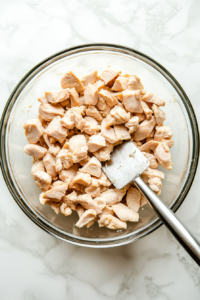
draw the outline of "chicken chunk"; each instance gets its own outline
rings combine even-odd
[[[101,176],[101,164],[99,160],[95,157],[93,156],[89,161],[81,170],[81,172],[86,173],[87,173],[98,178]]]
[[[96,83],[98,79],[98,72],[96,71],[92,72],[91,73],[86,75],[81,78],[81,81],[84,87],[86,87],[89,83],[92,84]]]
[[[46,155],[45,155],[43,159],[43,163],[45,167],[47,173],[53,178],[55,178],[57,175],[57,173],[55,169],[56,164],[56,160],[54,156],[48,151]]]
[[[106,145],[106,141],[104,137],[102,136],[100,135],[102,134],[96,134],[98,135],[94,135],[90,137],[88,143],[87,142],[88,150],[88,151],[93,152],[97,151],[103,147],[107,146]]]
[[[101,161],[105,161],[110,160],[110,155],[113,150],[114,146],[114,144],[112,144],[106,141],[106,146],[92,153]]]
[[[90,222],[94,220],[96,218],[97,214],[95,210],[93,209],[89,209],[87,210],[82,214],[80,218],[76,224],[77,227],[81,228],[86,225]]]
[[[99,97],[96,107],[97,105],[97,108],[101,111],[106,111],[104,110],[109,109],[109,110],[108,114],[110,111],[110,107],[108,106],[103,98],[104,97],[99,96]]]
[[[86,115],[95,119],[96,121],[101,122],[103,119],[100,114],[98,110],[93,106],[89,106],[86,110]]]
[[[157,194],[160,195],[161,193],[162,183],[160,178],[156,177],[149,179],[148,182],[149,187]]]
[[[100,187],[98,187],[90,185],[91,186],[89,186],[85,188],[85,192],[86,194],[90,194],[92,198],[99,197],[100,197],[100,193],[101,195],[100,191]]]
[[[93,135],[97,132],[100,131],[100,126],[99,126],[97,121],[94,118],[87,116],[84,118],[86,122],[82,130],[83,131],[89,135]]]
[[[125,107],[127,111],[134,113],[142,113],[143,111],[141,101],[141,93],[138,89],[137,91],[131,90],[126,90],[122,93],[123,95],[123,104]]]
[[[47,152],[47,149],[43,147],[37,145],[31,144],[29,144],[24,147],[24,152],[30,156],[32,156],[37,159],[43,158]]]
[[[83,135],[76,135],[71,138],[70,138],[69,142],[69,146],[73,154],[73,162],[76,163],[86,158],[87,158],[87,154],[88,148],[86,142],[85,136]]]
[[[127,123],[130,119],[130,113],[127,113],[125,109],[119,106],[115,106],[110,112],[110,116],[112,116],[115,120],[115,124],[112,125],[118,124],[122,124]]]
[[[23,127],[25,130],[25,134],[29,143],[32,144],[36,144],[38,142],[44,131],[44,129],[39,119],[33,119],[24,123]]]
[[[151,150],[151,151],[155,151],[156,147],[159,145],[159,142],[151,140],[152,141],[147,141],[149,142],[145,143],[140,147],[139,148],[139,149],[142,153],[143,151],[147,152]]]
[[[127,192],[126,199],[127,206],[133,211],[137,213],[139,210],[140,206],[141,194],[139,190],[138,189],[131,186],[128,190]]]
[[[64,115],[64,110],[62,106],[58,104],[59,105],[54,105],[54,106],[50,104],[41,104],[39,107],[39,113],[44,120],[46,121],[50,121],[54,119],[54,118],[58,116],[63,117]]]
[[[155,126],[156,122],[155,121],[155,117],[153,117],[149,120],[146,120],[141,123],[138,128],[135,132],[134,134],[134,138],[136,142],[139,141],[140,141],[146,138],[152,131]]]
[[[125,205],[121,203],[117,203],[119,204],[112,205],[112,208],[115,213],[120,220],[123,221],[138,222],[139,220],[139,214],[130,209]]]
[[[79,96],[75,88],[70,88],[72,89],[69,89],[70,95],[69,97],[71,104],[72,109],[74,107],[78,107],[80,106],[79,97]]]
[[[73,186],[73,180],[75,177],[78,171],[79,167],[79,166],[80,165],[76,164],[74,165],[67,170],[61,170],[60,175],[59,173],[59,178],[64,182],[68,184],[69,189],[71,189]]]
[[[73,158],[74,158],[72,154],[69,150],[65,149],[61,149],[56,157],[56,163],[55,168],[56,172],[58,172],[62,170],[63,169],[69,169],[73,164],[73,160],[74,162]]]
[[[153,104],[152,109],[153,110],[156,121],[156,124],[159,126],[161,126],[166,119],[166,115],[165,114],[157,105]]]
[[[168,138],[170,139],[172,137],[173,133],[170,128],[169,126],[156,126],[155,129],[156,129],[154,137],[155,142],[156,141],[162,141],[164,139],[168,139]]]
[[[93,105],[93,106],[97,104],[98,100],[98,91],[97,87],[96,87],[93,85],[89,83],[86,87],[84,94],[84,100],[85,104],[89,105]]]
[[[169,150],[169,148],[165,143],[161,142],[157,147],[154,153],[154,154],[158,161],[162,166],[168,170],[171,170],[173,166],[171,159],[171,154]]]
[[[65,100],[69,99],[70,93],[68,88],[66,89],[64,89],[59,91],[55,91],[45,92],[45,96],[48,102],[54,104],[56,104]]]
[[[79,195],[76,199],[76,202],[80,204],[86,209],[94,209],[97,213],[98,214],[102,212],[100,208],[97,204],[91,197],[91,195],[87,194],[81,194],[83,195]]]
[[[102,186],[109,187],[111,184],[110,180],[108,178],[102,170],[102,172],[100,178],[97,179],[97,182]]]
[[[128,88],[128,81],[129,79],[127,77],[123,76],[118,76],[118,77],[115,81],[114,85],[112,86],[112,90],[118,92],[125,90]]]
[[[163,139],[162,142],[170,148],[174,146],[174,141],[171,139]]]
[[[103,215],[114,215],[114,211],[113,211],[112,207],[108,206],[106,206],[102,209],[102,213],[98,215],[100,219]]]
[[[70,207],[68,207],[66,203],[62,203],[60,206],[60,211],[64,216],[68,216],[72,214],[72,211]]]
[[[81,172],[78,172],[74,178],[72,183],[75,184],[79,184],[83,185],[87,187],[91,184],[92,180],[90,174],[85,173]]]
[[[118,100],[113,96],[113,94],[106,90],[105,89],[101,89],[98,93],[99,95],[105,102],[109,107],[112,107],[118,104]]]
[[[108,190],[102,193],[100,197],[101,199],[105,200],[106,205],[110,206],[115,204],[118,203],[119,197],[118,199],[118,195],[116,191],[112,189],[108,189]]]
[[[85,211],[85,210],[81,205],[77,205],[76,208],[76,210],[80,219],[81,215],[82,216]]]
[[[144,152],[142,152],[144,156],[148,159],[150,164],[150,168],[155,169],[158,167],[158,163],[154,155],[150,153]]]
[[[146,196],[145,198],[142,194],[141,196],[140,207],[142,207],[147,204],[148,204],[148,202],[146,198]]]
[[[74,88],[76,89],[78,93],[82,93],[84,91],[84,87],[82,83],[76,75],[71,71],[68,72],[62,77],[61,82],[61,86],[63,89],[70,88]]]
[[[110,143],[115,143],[117,141],[117,137],[116,137],[114,129],[110,127],[108,128],[106,128],[107,124],[107,121],[104,119],[101,124],[101,134],[106,140],[107,141]]]
[[[49,189],[52,179],[50,175],[43,171],[37,171],[33,173],[33,177],[35,181],[35,182],[39,188],[43,191],[45,191]]]
[[[98,91],[102,89],[104,86],[104,81],[102,80],[98,80],[97,82],[92,85],[96,88],[97,88]]]
[[[125,122],[125,126],[129,129],[129,132],[130,134],[136,131],[139,126],[139,117],[136,116],[132,117],[126,124]]]
[[[140,123],[146,119],[146,117],[144,113],[136,113],[133,115],[139,117],[139,123]]]
[[[142,97],[142,101],[149,103],[156,104],[158,106],[164,106],[165,104],[165,102],[160,98],[152,93],[147,93]]]
[[[143,175],[141,175],[143,179],[145,182],[154,177],[157,177],[161,179],[164,179],[164,173],[156,169],[152,169],[149,167],[141,174]]]
[[[131,139],[131,137],[129,132],[127,128],[123,125],[115,125],[114,128],[115,133],[117,140],[127,140]]]
[[[45,205],[48,201],[60,202],[62,198],[65,194],[68,188],[68,186],[65,182],[64,184],[56,186],[44,193],[40,194],[40,200],[41,204]]]
[[[45,170],[44,165],[42,160],[36,160],[31,169],[31,174],[33,175],[35,172],[42,171],[44,172]]]
[[[116,189],[116,187],[114,190],[117,195],[117,202],[116,203],[120,202],[120,200],[121,202],[126,193],[129,188],[130,184],[127,184],[127,185],[120,189]]]
[[[136,75],[133,75],[129,78],[128,83],[128,89],[133,90],[142,90],[144,88],[140,80]]]
[[[109,85],[110,82],[117,77],[120,73],[120,71],[116,71],[110,68],[105,69],[102,73],[101,72],[100,79],[102,79],[103,80],[105,85]]]
[[[152,111],[146,103],[147,102],[141,101],[142,107],[143,110],[146,116],[147,121],[148,120],[151,119],[153,111],[152,113]]]
[[[60,203],[56,202],[52,202],[54,201],[50,202],[52,201],[48,202],[48,205],[53,209],[56,214],[58,214],[60,211]]]
[[[104,226],[110,229],[115,229],[113,230],[122,229],[126,229],[127,227],[127,226],[126,222],[124,222],[113,216],[109,214],[106,214],[102,215],[102,216],[98,222],[99,223],[99,227],[103,227]]]
[[[53,156],[57,156],[60,150],[61,150],[61,146],[58,144],[54,144],[56,145],[51,145],[53,146],[49,147],[49,153],[53,155]]]
[[[57,116],[50,122],[48,126],[45,130],[45,132],[49,135],[53,137],[57,140],[62,143],[66,138],[66,137],[68,134],[68,130],[61,121],[61,117],[59,116]]]

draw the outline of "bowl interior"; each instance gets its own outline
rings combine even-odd
[[[165,124],[170,126],[173,133],[173,138],[176,144],[171,149],[172,159],[174,166],[172,170],[168,171],[161,167],[159,168],[166,174],[163,183],[161,199],[169,206],[180,196],[182,189],[189,174],[189,170],[191,162],[193,142],[191,126],[186,109],[179,95],[172,85],[164,76],[148,63],[140,59],[140,57],[117,51],[101,50],[89,50],[73,54],[59,56],[54,62],[43,64],[41,71],[36,69],[32,77],[18,95],[7,122],[6,141],[6,156],[12,179],[21,197],[28,205],[35,215],[56,230],[61,232],[67,236],[69,235],[84,240],[91,240],[99,241],[107,239],[120,239],[128,235],[133,236],[141,232],[157,219],[152,209],[147,205],[140,210],[140,221],[137,223],[128,223],[128,228],[124,231],[114,231],[99,227],[95,225],[88,229],[86,228],[78,229],[74,225],[78,219],[76,212],[66,218],[62,214],[56,215],[48,205],[44,206],[41,205],[38,198],[41,191],[36,185],[30,173],[32,162],[32,158],[28,156],[22,151],[27,142],[23,128],[24,122],[37,116],[39,104],[37,100],[39,96],[43,95],[44,91],[60,89],[60,79],[66,71],[71,70],[79,76],[94,70],[101,72],[104,68],[110,66],[115,69],[120,69],[123,73],[134,74],[140,77],[145,89],[154,93],[164,99],[166,104],[163,109],[167,116]]]

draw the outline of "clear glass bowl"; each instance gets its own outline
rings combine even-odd
[[[169,72],[151,58],[135,50],[115,45],[95,44],[93,45],[84,45],[68,49],[51,56],[36,66],[21,80],[12,93],[6,105],[2,116],[0,129],[1,145],[1,151],[0,155],[2,172],[7,186],[16,202],[28,216],[32,220],[43,229],[54,236],[68,242],[83,246],[94,247],[111,247],[126,244],[137,240],[153,231],[162,224],[152,209],[147,204],[140,212],[140,219],[138,223],[129,223],[126,230],[113,231],[105,228],[99,228],[97,224],[90,228],[76,228],[75,224],[78,218],[76,211],[70,216],[56,215],[50,207],[40,205],[38,198],[40,191],[35,184],[30,172],[33,160],[22,151],[27,142],[23,128],[24,121],[37,117],[39,103],[36,99],[47,90],[55,90],[60,88],[60,79],[65,71],[72,70],[79,76],[97,69],[100,73],[108,65],[129,74],[138,74],[146,90],[156,94],[165,100],[166,104],[164,108],[167,118],[165,124],[171,127],[175,144],[171,151],[174,168],[170,171],[160,168],[165,174],[161,198],[175,212],[185,198],[193,181],[198,163],[199,149],[199,139],[198,126],[192,106],[187,96],[182,88]]]

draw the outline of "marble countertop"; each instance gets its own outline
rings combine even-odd
[[[83,248],[62,242],[49,235],[36,226],[19,208],[9,193],[0,172],[0,292],[2,300],[41,300],[68,299],[72,300],[85,299],[105,300],[109,299],[138,300],[154,299],[159,300],[195,300],[200,299],[200,269],[192,260],[163,226],[148,236],[134,243],[121,247],[106,249],[93,249]],[[192,102],[198,119],[200,120],[200,103],[198,98],[200,89],[200,34],[200,20],[199,16],[200,2],[192,0],[176,0],[172,1],[140,0],[136,1],[126,0],[55,0],[8,0],[0,2],[0,114],[13,88],[29,69],[48,56],[65,48],[85,43],[98,42],[114,43],[132,47],[141,51],[155,59],[171,72],[184,88]],[[199,196],[200,170],[198,169],[194,183],[186,199],[177,214],[200,239],[200,205]]]

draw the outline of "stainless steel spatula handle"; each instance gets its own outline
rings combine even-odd
[[[176,238],[189,254],[196,262],[200,267],[200,244],[178,219],[175,215],[160,199],[147,185],[142,179],[140,176],[135,179],[135,183],[142,193],[148,200],[161,219]]]

